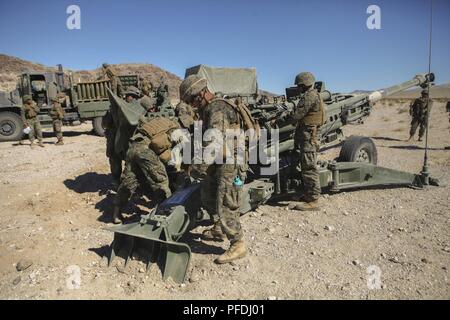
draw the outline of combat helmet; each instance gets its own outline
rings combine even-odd
[[[142,107],[146,110],[147,110],[153,107],[153,100],[149,97],[148,96],[144,96],[144,97],[139,100],[141,101],[139,101]]]
[[[188,101],[193,97],[197,95],[206,87],[207,87],[207,80],[204,78],[198,75],[194,74],[195,75],[191,75],[184,79],[180,86],[179,91],[180,89],[180,99],[186,102],[190,102]]]
[[[134,96],[139,97],[141,94],[140,90],[134,86],[129,86],[127,89],[126,93],[125,91],[125,96],[130,95]]]
[[[32,96],[30,95],[24,95],[23,97],[23,101],[26,102],[30,100],[32,100]]]
[[[295,85],[300,85],[309,86],[307,87],[314,85],[315,81],[315,78],[312,73],[308,72],[301,72],[303,73],[299,73],[295,78]]]
[[[429,94],[427,89],[425,89],[421,91],[421,95],[424,96],[428,96]]]

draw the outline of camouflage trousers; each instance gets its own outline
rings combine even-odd
[[[161,201],[166,198],[171,196],[171,192],[169,186],[169,181],[166,169],[156,153],[149,148],[149,141],[145,139],[141,141],[132,143],[127,151],[124,171],[121,177],[120,183],[115,201],[115,206],[124,207],[136,190],[140,183],[144,183],[148,185],[152,192],[152,198],[156,201]]]
[[[110,166],[110,170],[113,178],[115,182],[119,183],[120,182],[120,178],[122,174],[122,157],[118,155],[114,152],[115,135],[115,131],[108,129],[106,131],[105,129],[106,145],[106,155],[108,158]]]
[[[59,141],[63,139],[62,128],[62,120],[56,119],[57,120],[53,120],[53,129],[55,133],[58,140]]]
[[[421,138],[424,136],[426,128],[426,118],[425,120],[415,117],[414,116],[411,122],[410,136],[414,136],[418,127],[420,126],[419,133],[419,138]]]
[[[201,190],[201,200],[203,206],[211,217],[213,223],[220,223],[222,230],[231,243],[241,240],[243,237],[243,233],[240,222],[240,204],[242,196],[242,186],[237,186],[233,183],[237,175],[244,181],[245,179],[245,172],[237,165],[213,165],[209,166],[206,176],[202,183]]]
[[[42,143],[43,138],[41,126],[40,121],[36,118],[34,119],[26,119],[27,123],[31,129],[31,131],[28,136],[31,143],[33,143],[36,137],[40,143],[41,141]]]
[[[321,194],[320,179],[319,172],[317,166],[317,152],[320,146],[317,136],[317,127],[313,126],[299,125],[295,132],[295,144],[293,165],[295,166],[294,170],[298,172],[300,171],[303,187],[306,197],[312,200],[317,200]]]

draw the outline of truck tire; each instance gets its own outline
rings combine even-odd
[[[340,151],[338,161],[345,162],[363,162],[370,163],[376,165],[377,163],[377,150],[373,140],[367,137],[361,136],[351,136],[350,138],[346,139]]]
[[[21,117],[17,114],[13,112],[0,112],[0,141],[17,141],[22,139],[24,135],[23,130],[23,123]]]
[[[96,135],[101,136],[99,137],[104,137],[105,135],[105,130],[102,125],[102,117],[97,117],[92,120],[93,129]]]

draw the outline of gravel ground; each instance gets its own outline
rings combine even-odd
[[[282,205],[265,205],[241,218],[250,255],[230,265],[215,266],[212,260],[226,249],[226,243],[201,242],[196,240],[206,225],[193,229],[190,243],[193,253],[187,283],[182,285],[161,280],[160,271],[154,266],[145,274],[142,262],[132,261],[127,269],[105,266],[103,255],[112,240],[112,233],[104,229],[110,225],[109,215],[113,196],[105,151],[105,139],[90,134],[90,125],[84,124],[77,127],[65,127],[65,146],[54,146],[55,139],[51,133],[46,133],[45,148],[32,149],[11,142],[0,144],[0,299],[301,299],[449,299],[450,223],[450,188],[446,186],[416,190],[405,188],[364,190],[322,195],[322,211],[305,213],[287,210]],[[377,145],[379,165],[412,172],[420,172],[423,156],[423,143],[415,142],[408,143],[409,119],[406,105],[378,105],[365,124],[345,127],[346,136],[357,134],[372,137]],[[444,148],[450,146],[449,123],[443,104],[434,104],[430,132],[430,171],[444,183],[449,184],[450,151]],[[338,154],[340,148],[334,148],[322,153],[321,158],[332,158]],[[373,278],[372,269],[377,274],[376,289],[369,289],[368,280]],[[80,282],[72,274],[78,267],[81,273]]]

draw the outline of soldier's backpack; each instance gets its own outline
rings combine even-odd
[[[170,137],[171,133],[176,129],[180,128],[179,124],[174,120],[169,119],[164,117],[155,117],[150,119],[140,120],[137,130],[146,136],[150,139],[150,147],[160,158],[164,162],[170,161],[170,152],[172,145]]]

